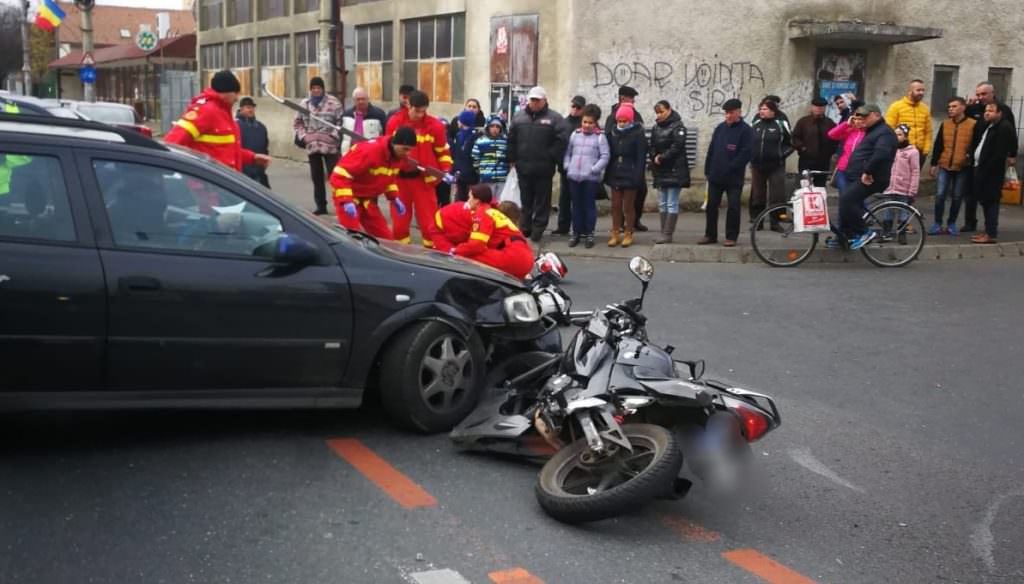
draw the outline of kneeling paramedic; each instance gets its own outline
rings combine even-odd
[[[463,206],[470,211],[471,222],[468,234],[464,241],[455,246],[449,253],[475,260],[505,272],[519,279],[524,279],[532,269],[534,258],[533,251],[516,224],[500,211],[490,206],[493,196],[490,187],[484,184],[471,186],[469,199]]]

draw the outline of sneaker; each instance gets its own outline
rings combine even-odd
[[[573,235],[570,239],[568,243],[568,248],[573,248],[577,246],[578,245],[580,241],[580,237],[577,235]]]
[[[595,240],[593,235],[586,235],[584,245],[586,249],[590,249],[594,247],[595,243]]]
[[[955,236],[953,237],[959,236],[960,232],[960,231],[955,224],[950,224],[949,226],[948,224],[946,231],[950,236]]]
[[[874,240],[877,236],[877,232],[871,230],[867,230],[855,238],[850,244],[850,250],[858,250]]]
[[[937,223],[933,223],[929,229],[928,232],[929,235],[938,235],[943,233],[943,228],[941,224]]]

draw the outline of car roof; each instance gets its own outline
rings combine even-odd
[[[128,129],[93,121],[55,117],[51,115],[26,114],[12,114],[0,113],[0,135],[15,134],[56,137],[120,144],[167,152],[169,151],[166,145]]]
[[[39,99],[29,96],[17,95],[4,91],[0,93],[0,103],[12,103],[16,105],[27,113],[31,113],[46,116],[52,116],[53,114]]]

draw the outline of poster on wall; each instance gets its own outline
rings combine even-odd
[[[834,103],[834,97],[838,95],[844,95],[849,102],[852,96],[862,99],[865,94],[866,51],[846,49],[818,49],[815,82],[815,94],[827,100],[828,104],[825,114],[837,122],[839,118],[839,112]]]
[[[517,85],[513,85],[505,83],[492,83],[490,93],[490,110],[491,114],[499,115],[507,123],[517,112],[526,107],[527,101],[527,95],[531,86]]]

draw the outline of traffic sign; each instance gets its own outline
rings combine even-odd
[[[90,67],[95,65],[95,61],[93,56],[91,52],[87,52],[83,54],[81,61],[81,66],[90,66]]]
[[[150,51],[156,48],[158,40],[156,35],[152,32],[148,30],[140,30],[136,37],[136,44],[139,49],[146,51]]]
[[[96,68],[90,65],[88,66],[84,66],[80,68],[79,73],[80,81],[85,84],[92,84],[96,82]]]

